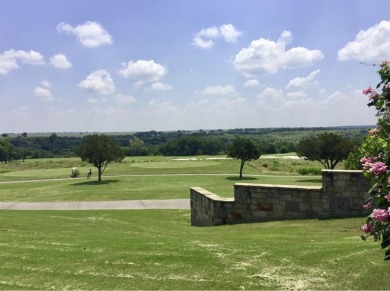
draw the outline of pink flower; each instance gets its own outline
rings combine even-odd
[[[379,96],[375,91],[373,92],[369,95],[369,100],[375,100],[379,98]]]
[[[376,157],[364,157],[360,159],[360,163],[361,163],[364,169],[364,170],[368,170],[370,169],[372,165],[377,159]]]
[[[381,62],[380,67],[383,67],[387,65],[388,63],[389,65],[389,61],[387,60],[385,60]]]
[[[365,209],[368,209],[372,207],[372,203],[370,202],[366,203],[368,204],[363,205],[364,210]]]
[[[364,224],[361,228],[362,231],[367,234],[371,233],[374,229],[373,225]]]
[[[371,215],[372,218],[379,221],[385,222],[389,217],[390,216],[389,211],[388,209],[374,209],[372,214]]]
[[[387,179],[387,183],[390,184],[390,175]]]
[[[370,135],[376,135],[378,133],[378,129],[376,128],[372,128],[374,129],[370,129],[369,132]]]
[[[390,201],[390,193],[389,193],[383,197],[386,199],[389,203]]]
[[[368,88],[363,90],[362,93],[366,95],[371,94],[376,91],[372,89],[370,85]]]
[[[387,165],[386,165],[382,162],[374,162],[376,163],[372,164],[370,171],[371,172],[377,175],[379,175],[383,174],[387,172]]]

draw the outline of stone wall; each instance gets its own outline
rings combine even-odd
[[[300,218],[346,217],[360,215],[363,211],[363,204],[370,185],[368,180],[364,178],[361,171],[322,170],[322,186],[291,186],[239,183],[234,184],[234,198],[223,198],[199,187],[190,187],[191,213],[191,226],[209,226],[250,222],[254,222]]]

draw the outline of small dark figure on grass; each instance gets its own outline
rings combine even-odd
[[[91,168],[87,175],[87,179],[90,179],[92,175],[92,173]]]

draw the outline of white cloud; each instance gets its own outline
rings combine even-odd
[[[148,103],[148,105],[153,107],[158,105],[158,100],[156,99],[151,99]]]
[[[336,104],[342,105],[340,104],[344,104],[343,105],[350,103],[352,97],[339,91],[337,91],[332,94],[328,96],[323,100],[320,103],[320,105],[327,105],[332,106]]]
[[[166,116],[166,115],[163,114],[168,114],[167,116],[168,116],[173,113],[175,113],[179,111],[179,109],[177,108],[169,102],[160,102],[160,101],[156,99],[151,99],[148,104],[151,108],[155,109],[154,111],[154,115]]]
[[[257,97],[260,99],[266,100],[275,99],[279,100],[283,98],[284,93],[282,89],[278,89],[270,87],[266,87]]]
[[[171,85],[160,82],[155,82],[157,83],[153,83],[150,88],[152,90],[161,91],[165,91],[173,89],[173,85],[172,87]]]
[[[242,33],[235,28],[232,24],[225,24],[221,26],[220,26],[219,30],[220,34],[225,41],[227,42],[234,43],[236,42],[238,37],[242,35]]]
[[[95,104],[99,102],[97,98],[89,97],[87,99],[87,103]]]
[[[156,82],[167,74],[167,69],[162,65],[157,63],[152,60],[139,60],[135,62],[131,61],[130,60],[127,64],[125,63],[122,64],[124,68],[118,71],[119,75],[125,78],[132,78],[137,80],[137,84],[142,84],[146,82]]]
[[[314,81],[316,76],[320,73],[320,69],[316,69],[318,70],[312,72],[306,77],[298,77],[289,81],[286,88],[289,89],[294,87],[301,88],[305,88],[311,85]]]
[[[292,34],[288,31],[284,31],[276,42],[262,38],[252,41],[249,47],[241,50],[235,57],[233,63],[236,70],[240,73],[247,77],[254,77],[263,74],[274,74],[280,70],[297,68],[310,66],[315,62],[321,60],[324,56],[320,50],[312,50],[302,47],[296,47],[286,50],[286,45],[292,41]]]
[[[301,90],[293,92],[286,93],[288,94],[285,95],[289,98],[294,99],[304,98],[307,97],[307,93],[305,91]]]
[[[116,96],[115,94],[115,99],[116,99],[118,103],[125,104],[135,103],[137,101],[136,98],[135,98],[131,96],[127,96],[119,94],[117,94]]]
[[[244,87],[256,87],[260,85],[258,81],[253,79],[251,80],[249,80],[245,82]]]
[[[57,27],[58,32],[64,32],[72,34],[76,36],[84,47],[98,47],[102,45],[107,45],[112,44],[112,36],[106,31],[102,25],[96,22],[88,21],[83,24],[73,27],[72,25],[61,22]]]
[[[55,100],[54,96],[52,94],[51,89],[51,85],[49,81],[45,80],[41,82],[41,86],[36,87],[34,90],[34,95],[38,97],[40,97],[41,101],[49,102]]]
[[[62,69],[66,69],[72,67],[72,65],[67,59],[65,55],[61,54],[57,54],[50,58],[50,64],[55,67],[58,68]]]
[[[32,50],[28,51],[18,50],[9,50],[0,54],[0,75],[7,75],[11,71],[19,67],[18,63],[19,61],[23,63],[34,65],[40,65],[44,63],[44,57],[38,52]]]
[[[111,94],[115,92],[115,87],[112,79],[110,73],[105,70],[101,69],[101,70],[94,71],[94,72],[87,76],[87,78],[79,83],[79,87],[84,89],[89,90],[95,91],[102,94]]]
[[[219,38],[223,38],[226,42],[235,43],[238,37],[243,34],[235,28],[232,24],[225,24],[217,28],[216,26],[208,28],[203,29],[194,35],[193,40],[193,45],[200,48],[205,49],[211,49],[214,45],[214,40]]]
[[[216,95],[223,95],[232,94],[236,92],[234,86],[230,85],[227,85],[223,86],[208,86],[200,93],[203,95],[209,95],[207,96]]]
[[[347,43],[343,48],[338,51],[338,59],[342,61],[348,60],[369,61],[374,61],[379,62],[385,59],[390,58],[390,42],[388,41],[390,38],[390,21],[381,21],[380,23],[372,27],[365,31],[363,30],[359,32],[356,36],[354,41]]]

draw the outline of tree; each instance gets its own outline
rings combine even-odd
[[[101,177],[108,164],[112,162],[121,162],[125,155],[123,149],[115,142],[108,136],[103,134],[93,134],[85,137],[79,146],[75,151],[78,156],[83,160],[81,161],[86,161],[94,165],[98,170],[98,181],[101,181]]]
[[[250,139],[240,138],[237,137],[233,142],[233,144],[229,147],[228,152],[228,157],[229,157],[240,160],[240,169],[239,178],[242,179],[242,172],[244,165],[246,161],[256,160],[260,157],[261,153],[259,149]]]
[[[0,162],[8,163],[11,159],[12,160],[15,154],[15,148],[9,141],[5,140],[0,140]]]
[[[324,133],[317,136],[313,136],[305,138],[299,141],[296,147],[296,152],[298,156],[311,161],[318,161],[327,169],[334,169],[338,163],[347,158],[349,154],[352,149],[352,144],[346,139],[339,135],[331,133]]]
[[[129,144],[129,154],[132,156],[141,156],[143,151],[143,149],[145,146],[145,144],[143,140],[136,136],[135,136],[131,138]]]
[[[58,137],[56,133],[52,133],[48,138],[48,139],[50,143],[54,143],[57,138]]]

